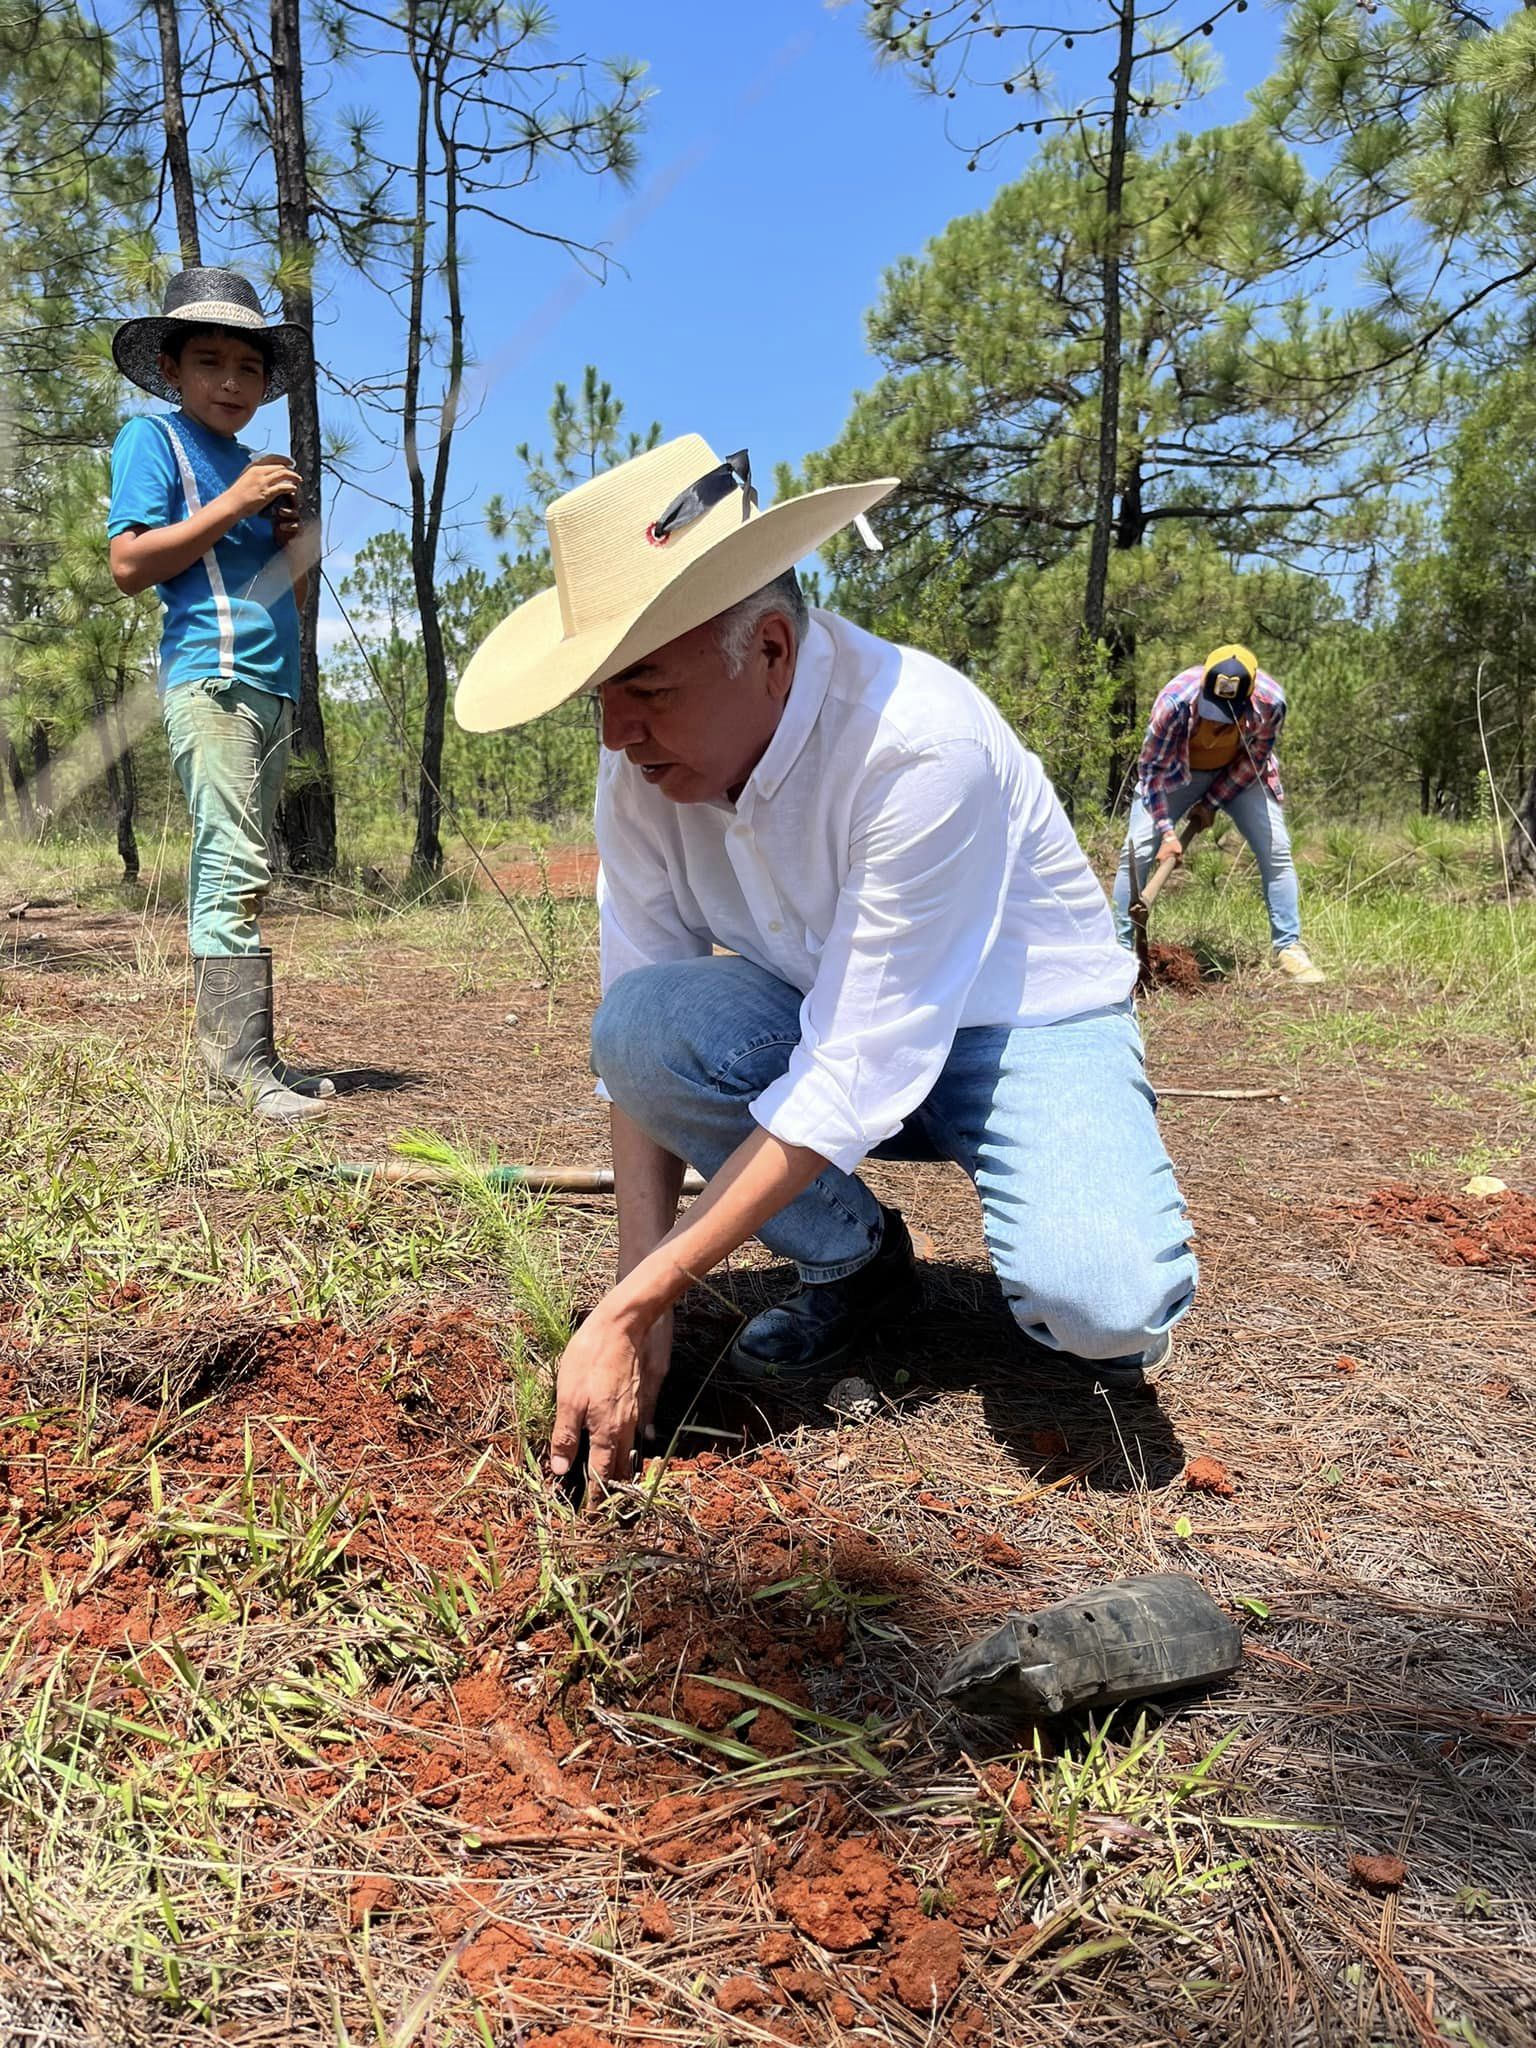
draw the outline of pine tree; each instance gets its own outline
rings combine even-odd
[[[355,156],[374,165],[393,229],[371,271],[392,308],[404,307],[400,369],[378,379],[374,394],[399,421],[408,492],[406,512],[426,680],[413,871],[428,878],[442,867],[440,790],[449,683],[449,654],[438,593],[452,457],[472,362],[464,235],[470,221],[524,228],[527,187],[559,159],[582,172],[630,176],[645,97],[642,65],[620,58],[601,65],[553,52],[554,17],[532,0],[505,7],[468,0],[407,0],[397,15],[347,9],[353,57],[404,59],[412,82],[414,117],[410,146],[394,154],[360,122],[353,136]],[[540,238],[575,248],[568,236],[540,227]]]
[[[137,279],[147,248],[140,228],[152,181],[135,139],[136,122],[116,106],[117,49],[99,29],[73,6],[0,0],[0,457],[0,749],[21,829],[42,832],[65,794],[55,773],[56,756],[96,711],[90,675],[100,681],[106,710],[116,687],[84,652],[79,664],[52,643],[80,626],[98,600],[103,609],[102,646],[114,641],[124,658],[122,690],[131,682],[140,622],[106,582],[101,457],[116,428],[115,381],[104,365],[102,333],[125,279]],[[130,846],[134,765],[127,758],[114,797],[123,845]],[[102,553],[89,572],[81,557],[81,536],[88,531]]]
[[[1076,664],[1082,739],[1103,758],[1083,797],[1113,798],[1135,745],[1139,647],[1170,576],[1209,586],[1203,554],[1340,568],[1366,561],[1392,527],[1391,489],[1428,463],[1445,394],[1433,369],[1401,381],[1386,401],[1360,372],[1391,340],[1370,309],[1332,312],[1296,292],[1291,255],[1317,198],[1303,165],[1256,121],[1192,134],[1126,157],[1116,501],[1102,635],[1109,666],[1073,654],[1087,558],[1100,513],[1097,427],[1102,303],[1102,194],[1082,178],[1073,137],[1048,137],[1025,175],[891,272],[867,328],[885,374],[857,400],[840,440],[804,466],[810,485],[858,475],[898,474],[904,488],[879,517],[885,553],[871,556],[847,538],[830,547],[839,601],[877,623],[943,596],[943,614],[974,664],[1017,667],[1030,615],[1053,626],[1058,674]],[[1179,568],[1179,536],[1198,552]]]
[[[1339,0],[1298,0],[1288,15],[1282,64],[1264,97],[1261,111],[1278,129],[1330,157],[1323,183],[1334,206],[1348,212],[1352,194],[1366,195],[1365,228],[1357,237],[1382,313],[1391,325],[1373,372],[1385,386],[1439,351],[1454,349],[1489,371],[1527,359],[1536,332],[1527,283],[1536,272],[1536,14],[1527,6],[1494,25],[1453,0],[1387,0],[1366,10]],[[1531,759],[1524,783],[1509,792],[1508,862],[1511,874],[1536,885],[1536,759]],[[1460,600],[1440,587],[1437,570],[1422,565],[1403,582],[1404,629],[1412,638],[1429,587],[1456,612]],[[1511,566],[1513,590],[1521,593],[1524,579]]]

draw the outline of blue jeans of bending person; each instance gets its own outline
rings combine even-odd
[[[190,951],[196,956],[247,955],[260,951],[258,917],[272,880],[268,847],[277,812],[292,737],[294,710],[291,700],[249,685],[211,678],[177,684],[166,692],[162,708],[172,762],[188,802],[192,831],[187,906]]]
[[[1256,779],[1223,806],[1252,852],[1259,870],[1274,948],[1280,949],[1300,942],[1299,891],[1283,809],[1260,779]],[[1112,893],[1117,929],[1123,945],[1133,943],[1130,919],[1130,860],[1134,848],[1138,873],[1144,882],[1153,865],[1159,834],[1140,798],[1134,803]],[[1205,795],[1216,775],[1199,771],[1169,794],[1168,807],[1171,826],[1176,826]]]
[[[1136,1019],[1128,1004],[1048,1026],[961,1029],[932,1093],[875,1157],[952,1160],[967,1172],[980,1194],[988,1252],[1016,1322],[1034,1344],[1086,1360],[1128,1362],[1144,1358],[1191,1304],[1197,1279],[1186,1214],[1157,1125]],[[593,1020],[593,1065],[618,1107],[659,1145],[710,1176],[757,1127],[749,1106],[785,1070],[799,1039],[801,995],[744,958],[731,955],[637,969],[616,981]],[[831,1167],[765,1224],[758,1236],[812,1284],[845,1277],[873,1257],[883,1231],[881,1205],[860,1178]]]

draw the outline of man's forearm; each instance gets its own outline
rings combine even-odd
[[[1166,836],[1172,829],[1167,788],[1161,784],[1148,784],[1143,787],[1142,800],[1145,809],[1159,838]]]
[[[805,1147],[790,1146],[761,1129],[754,1131],[724,1163],[682,1221],[674,1225],[630,1267],[624,1268],[625,1234],[621,1208],[621,1279],[595,1313],[614,1317],[636,1334],[642,1333],[692,1285],[753,1236],[762,1224],[807,1188],[829,1164],[825,1157]],[[622,1186],[619,1149],[615,1148],[616,1185]],[[654,1208],[642,1213],[653,1222],[660,1212]]]
[[[655,1248],[674,1226],[686,1163],[655,1142],[616,1106],[610,1105],[611,1142],[618,1221],[618,1276],[622,1280]]]

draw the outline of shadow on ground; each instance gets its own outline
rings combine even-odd
[[[1186,1451],[1152,1384],[1134,1393],[1106,1393],[1086,1371],[1080,1378],[1044,1367],[1021,1339],[989,1272],[972,1266],[924,1263],[924,1307],[897,1327],[879,1332],[812,1383],[746,1387],[729,1374],[725,1357],[738,1324],[794,1287],[793,1269],[783,1265],[742,1272],[712,1285],[711,1297],[680,1314],[674,1366],[658,1415],[658,1437],[694,1453],[714,1439],[722,1451],[766,1442],[803,1424],[828,1421],[822,1398],[834,1380],[854,1373],[869,1380],[880,1397],[905,1412],[920,1413],[945,1393],[971,1390],[980,1396],[988,1429],[1020,1469],[1042,1486],[1074,1475],[1083,1485],[1114,1493],[1167,1486],[1185,1468]]]
[[[399,1091],[408,1093],[427,1086],[427,1077],[419,1072],[389,1068],[360,1067],[349,1069],[328,1069],[338,1096],[366,1093]]]

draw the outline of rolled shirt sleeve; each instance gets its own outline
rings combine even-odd
[[[937,742],[917,753],[873,763],[855,809],[849,864],[815,980],[801,1007],[801,1037],[786,1072],[751,1105],[756,1122],[786,1144],[807,1147],[846,1172],[895,1131],[931,1091],[949,1055],[968,995],[1000,923],[1011,870],[1009,818],[995,765],[981,742],[965,738]]]

